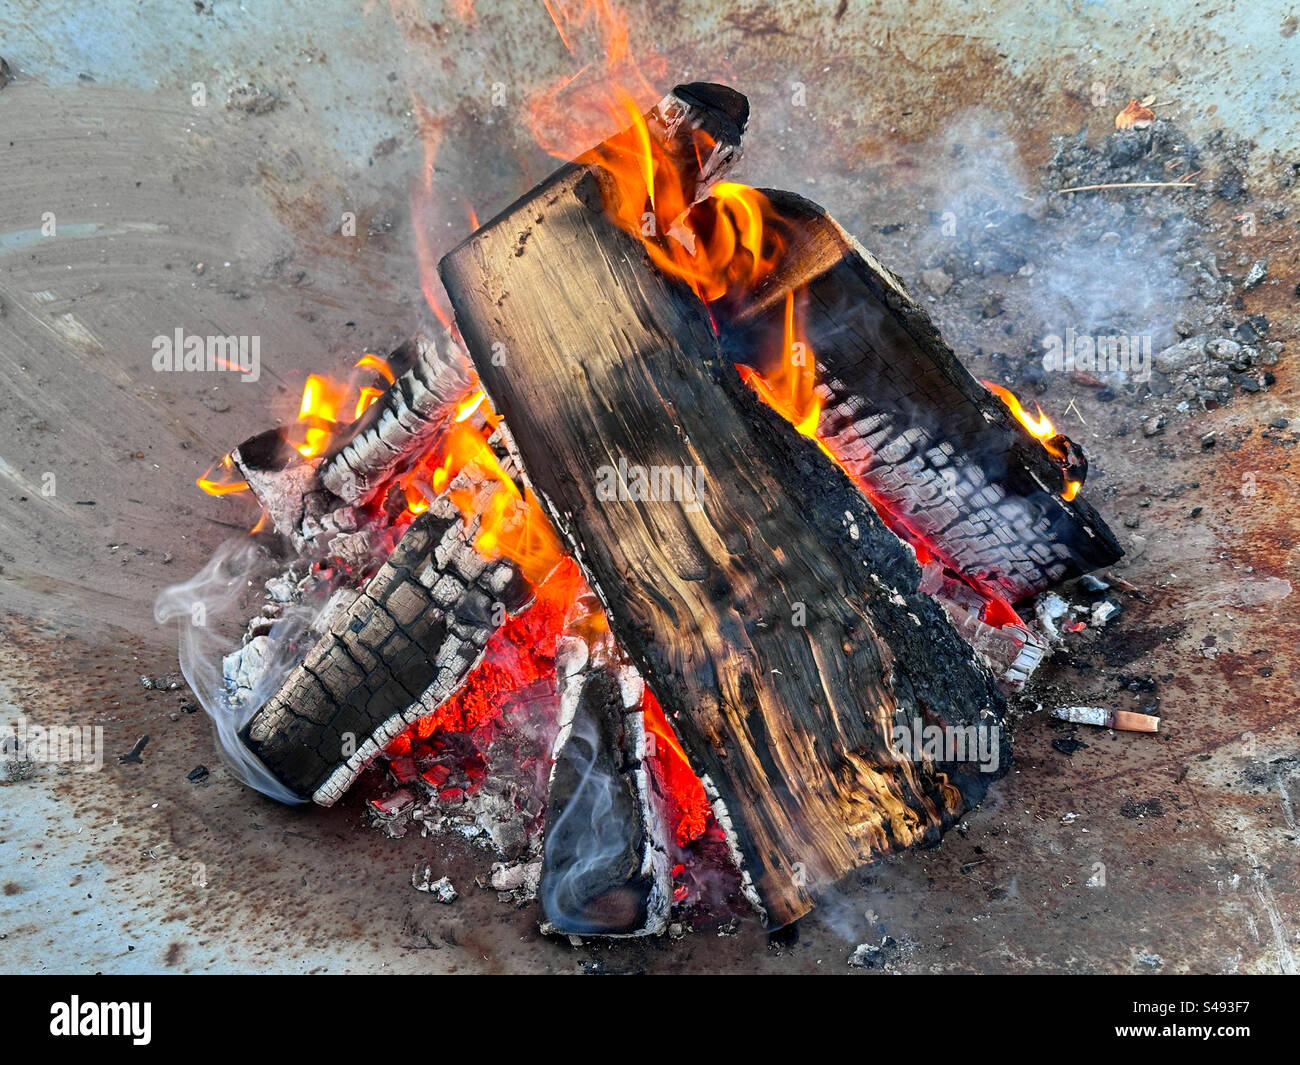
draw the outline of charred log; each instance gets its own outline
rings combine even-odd
[[[546,809],[543,873],[540,888],[544,932],[616,936],[659,934],[667,924],[671,886],[665,829],[654,799],[646,765],[646,737],[641,710],[642,681],[634,666],[616,649],[607,633],[594,639],[572,634],[562,640],[556,662],[561,711]]]
[[[291,443],[283,429],[275,428],[257,435],[239,445],[231,454],[234,465],[248,485],[274,529],[289,540],[297,551],[303,551],[310,542],[323,533],[330,535],[351,532],[357,529],[357,519],[355,511],[322,485],[319,478],[320,460],[304,458]]]
[[[597,172],[569,165],[442,260],[441,273],[482,384],[509,427],[526,475],[605,606],[614,632],[679,730],[693,764],[715,793],[718,822],[729,828],[752,898],[772,924],[785,925],[810,909],[814,890],[875,856],[931,839],[982,796],[991,776],[968,764],[912,760],[891,746],[895,722],[998,726],[1005,709],[1003,698],[934,602],[915,591],[921,574],[912,554],[880,521],[845,475],[750,393],[719,346],[706,310],[692,292],[653,269],[641,245],[608,221]],[[645,492],[645,480],[657,477],[662,492]]]
[[[242,741],[279,781],[300,797],[331,806],[390,740],[451,697],[480,660],[488,640],[510,614],[522,608],[531,597],[532,589],[509,560],[490,562],[473,547],[478,518],[468,523],[444,493],[414,520],[391,555],[347,611],[343,612],[241,731]],[[450,487],[458,491],[475,486],[473,467],[466,467]],[[476,488],[483,502],[496,489],[493,481],[479,481]]]
[[[382,486],[414,465],[456,416],[457,406],[471,388],[473,377],[465,356],[449,336],[441,353],[430,339],[415,336],[389,357],[390,365],[407,367],[384,393],[329,447],[320,466],[320,483],[347,504],[362,504],[371,501]]]
[[[1115,562],[1123,553],[1104,520],[1081,498],[1065,501],[1066,474],[1081,480],[1081,455],[1070,441],[1076,460],[1066,469],[963,367],[923,309],[910,298],[899,281],[818,206],[792,193],[764,190],[784,224],[787,245],[774,272],[741,305],[719,309],[725,350],[739,362],[750,362],[781,333],[787,293],[801,295],[804,337],[816,360],[818,387],[824,402],[817,433],[842,460],[851,477],[884,503],[890,514],[921,535],[955,571],[991,586],[1013,603],[1060,581]]]

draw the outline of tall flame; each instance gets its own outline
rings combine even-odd
[[[579,157],[579,162],[600,166],[609,177],[612,195],[608,205],[616,222],[625,231],[639,239],[658,269],[689,284],[704,302],[713,302],[730,292],[749,291],[773,270],[786,245],[776,221],[778,217],[769,200],[760,191],[736,182],[717,182],[706,199],[695,204],[698,191],[693,174],[684,172],[665,146],[652,135],[647,120],[630,96],[618,91],[618,118],[628,125]],[[703,130],[696,130],[693,151],[697,162],[709,156],[715,144]]]
[[[738,365],[742,378],[759,396],[792,424],[800,434],[815,439],[822,409],[822,399],[816,390],[816,366],[814,354],[804,339],[802,329],[796,325],[795,295],[792,290],[786,293],[782,357],[779,367],[765,377],[748,366]]]

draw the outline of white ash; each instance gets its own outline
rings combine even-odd
[[[389,838],[398,839],[404,837],[419,812],[415,804],[415,797],[409,790],[402,788],[379,800],[371,800],[367,805],[367,812],[371,824],[385,833]]]
[[[1050,716],[1057,719],[1074,723],[1092,725],[1100,727],[1107,727],[1112,723],[1113,713],[1101,707],[1077,706],[1061,706],[1050,711]]]
[[[279,611],[268,609],[274,604],[268,604],[261,613],[250,620],[246,628],[244,639],[245,643],[259,636],[268,636],[279,618]]]
[[[297,601],[298,597],[298,584],[301,579],[291,567],[282,574],[268,579],[265,583],[265,587],[270,599],[276,603],[285,604]]]
[[[412,886],[419,892],[431,894],[436,902],[448,905],[454,902],[459,896],[448,876],[445,875],[435,880],[432,864],[428,859],[417,864],[412,875]]]
[[[361,593],[356,587],[344,586],[335,590],[311,624],[311,631],[318,636],[330,631],[331,626],[335,620],[349,609]]]
[[[329,542],[329,554],[346,568],[354,570],[365,570],[373,567],[376,557],[381,553],[381,549],[391,549],[391,542],[389,530],[364,529],[359,531],[342,533],[333,537]]]
[[[270,635],[258,635],[250,639],[239,648],[223,658],[222,669],[223,681],[228,703],[233,709],[242,709],[251,699],[265,670],[270,653]]]
[[[147,690],[173,691],[182,688],[185,682],[183,677],[178,673],[171,673],[157,678],[146,675],[140,675],[140,685]]]
[[[501,901],[512,901],[519,905],[537,899],[543,864],[539,859],[525,863],[509,863],[499,862],[493,863],[488,879],[489,886],[496,891]]]
[[[1035,611],[1041,630],[1054,643],[1062,643],[1063,635],[1056,624],[1070,612],[1070,605],[1060,596],[1054,593],[1044,593],[1035,600]]]
[[[1121,608],[1114,600],[1106,599],[1093,606],[1091,613],[1091,624],[1095,627],[1103,627],[1116,615],[1120,612]]]
[[[222,663],[222,678],[227,705],[234,710],[255,710],[305,652],[306,641],[292,640],[301,650],[295,654],[286,653],[291,640],[308,630],[318,635],[326,630],[338,613],[347,609],[359,593],[359,580],[334,589],[320,609],[312,605],[324,595],[335,579],[332,570],[327,576],[317,575],[305,560],[297,559],[282,572],[263,581],[264,599],[257,614],[249,620],[239,647],[224,656]],[[355,533],[348,536],[362,538],[369,545],[371,533]]]
[[[25,755],[5,758],[0,762],[0,783],[8,784],[21,782],[36,777],[40,763],[29,758]]]
[[[879,943],[862,943],[857,946],[846,961],[850,967],[877,970],[893,970],[895,960],[910,953],[916,948],[909,940],[903,947],[893,937],[883,936]]]
[[[422,835],[427,837],[442,832],[458,835],[494,852],[504,858],[521,857],[540,849],[540,836],[529,828],[536,818],[536,812],[520,805],[515,795],[498,792],[490,779],[459,803],[443,803],[435,800],[434,805],[415,809],[411,819],[421,824]]]

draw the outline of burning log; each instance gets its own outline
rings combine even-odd
[[[771,924],[784,925],[807,912],[817,889],[876,856],[936,840],[1006,768],[1005,703],[985,662],[1022,681],[1045,651],[1009,604],[1065,576],[1112,561],[1120,554],[1108,528],[1075,494],[1086,464],[1065,437],[1035,438],[973,380],[895,279],[816,206],[785,192],[765,195],[779,228],[779,256],[747,224],[763,195],[733,184],[707,189],[734,159],[749,110],[743,97],[718,85],[678,86],[639,126],[568,165],[453,251],[440,266],[473,366],[453,340],[444,355],[417,339],[389,357],[391,387],[339,436],[296,448],[282,430],[248,440],[228,458],[297,547],[335,543],[358,523],[406,520],[447,480],[374,578],[241,731],[242,742],[293,793],[329,806],[392,739],[459,690],[508,613],[521,609],[537,588],[536,555],[484,546],[502,483],[472,463],[454,466],[453,444],[477,373],[499,441],[530,488],[603,606],[610,632],[570,631],[556,660],[561,712],[548,803],[541,893],[546,929],[577,934],[640,934],[663,929],[670,902],[666,836],[647,763],[641,696],[645,683],[677,731],[710,801],[737,863],[746,895]],[[773,336],[792,344],[796,303],[817,368],[816,416],[793,418],[766,394]],[[899,739],[900,731],[987,736],[988,761]],[[712,260],[728,212],[738,228]],[[616,173],[630,165],[644,195]],[[563,557],[548,529],[546,559]]]
[[[230,455],[230,460],[258,501],[274,530],[289,539],[296,550],[301,551],[321,533],[349,533],[357,528],[355,511],[319,484],[320,459],[305,459],[293,445],[281,427],[258,434],[240,444]]]
[[[432,342],[422,337],[413,338],[391,355],[387,363],[400,373],[389,387],[326,451],[319,476],[322,485],[348,504],[363,504],[370,501],[382,486],[403,473],[419,460],[457,415],[459,404],[471,388],[473,379],[465,355],[448,336],[445,353],[439,353]]]
[[[666,926],[672,896],[667,848],[668,833],[653,796],[646,765],[647,741],[641,706],[644,681],[615,645],[594,602],[595,616],[589,615],[562,640],[556,660],[560,713],[547,805],[543,873],[540,885],[544,932],[611,936],[659,934]]]
[[[348,610],[344,611],[240,732],[245,746],[293,793],[327,807],[339,798],[373,757],[394,737],[452,696],[482,656],[485,645],[509,614],[523,608],[533,589],[509,560],[490,562],[473,547],[480,520],[465,521],[450,492],[473,492],[483,514],[498,485],[471,465],[461,472],[446,492],[413,521],[390,556]]]
[[[1081,478],[1079,452],[1070,440],[1049,450],[981,386],[961,364],[926,314],[907,294],[901,283],[820,207],[790,192],[763,190],[782,224],[786,245],[772,272],[738,306],[722,307],[724,347],[738,362],[754,363],[754,352],[771,351],[792,293],[800,294],[803,341],[815,360],[822,407],[815,432],[849,474],[879,505],[887,524],[914,543],[919,537],[948,567],[1011,604],[1068,578],[1114,562],[1123,554],[1112,533],[1092,507],[1076,496]]]
[[[715,815],[728,827],[751,899],[774,925],[784,925],[808,911],[814,890],[880,854],[931,839],[982,796],[989,780],[968,764],[911,760],[890,745],[895,721],[997,727],[1006,708],[1002,696],[930,598],[915,592],[921,574],[910,551],[884,526],[848,479],[809,441],[796,436],[749,392],[719,346],[706,309],[689,289],[652,266],[645,248],[607,218],[598,169],[570,164],[443,259],[439,268],[482,385],[505,420],[529,480],[605,607],[612,629],[679,730],[693,764],[717,796]]]
[[[465,486],[456,483],[413,523],[392,557],[345,616],[313,648],[242,731],[245,743],[291,791],[327,806],[336,800],[386,742],[417,718],[433,711],[466,678],[501,619],[490,627],[483,623],[482,591],[472,584],[487,565],[472,547],[477,524],[457,526],[459,511],[446,497]],[[412,469],[459,416],[474,379],[463,352],[449,335],[445,355],[424,338],[414,338],[388,357],[393,383],[321,456],[304,459],[283,430],[272,430],[243,444],[231,457],[276,527],[301,551],[314,531],[354,528],[355,508],[373,502],[379,490]],[[749,110],[743,96],[721,86],[691,85],[677,87],[658,104],[646,120],[677,167],[701,185],[719,176],[734,159]],[[504,604],[509,611],[524,603],[528,584],[516,568],[504,562],[490,571],[516,594]],[[397,611],[387,601],[400,590],[403,603]],[[416,570],[435,583],[421,586]],[[439,665],[417,661],[421,651]],[[430,590],[441,590],[441,597],[429,602]],[[426,561],[434,550],[436,567]]]

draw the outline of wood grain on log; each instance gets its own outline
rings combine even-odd
[[[915,591],[920,574],[912,553],[885,528],[841,470],[753,397],[719,347],[708,313],[689,290],[653,269],[641,245],[609,222],[596,174],[570,165],[448,255],[439,267],[481,382],[509,426],[529,480],[605,605],[613,629],[676,726],[695,768],[716,792],[718,822],[730,826],[753,897],[772,924],[783,925],[810,909],[815,888],[884,853],[931,838],[983,794],[989,778],[970,764],[914,762],[890,747],[896,721],[999,725],[1004,700],[933,601]],[[674,498],[646,500],[627,490],[605,491],[621,474],[678,486]]]

